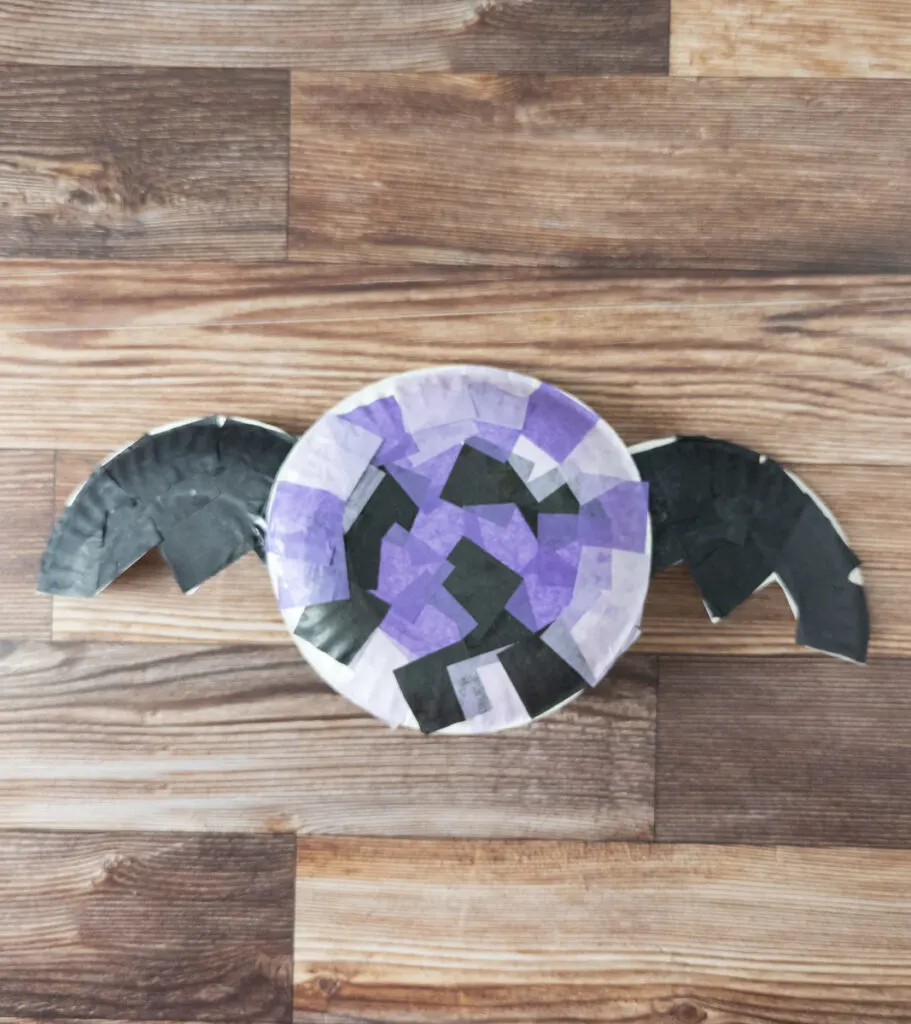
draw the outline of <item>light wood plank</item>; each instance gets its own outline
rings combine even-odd
[[[802,1024],[846,1024],[860,1020],[907,1021],[911,997],[911,853],[695,846],[464,843],[299,839],[295,948],[295,1016],[297,1021],[510,1022],[539,1020],[676,1024],[681,1021],[798,1022]]]
[[[49,451],[0,451],[0,582],[0,637],[49,638],[51,633],[51,598],[36,593],[35,585],[40,557],[54,518],[54,456]]]
[[[295,258],[319,261],[673,269],[891,271],[911,268],[911,169],[906,142],[911,125],[911,82],[824,82],[602,78],[533,78],[299,73],[293,80],[290,247]]]
[[[876,659],[864,670],[819,657],[803,659],[661,658],[657,837],[670,841],[836,844],[858,846],[911,846],[911,660]]]
[[[93,599],[55,598],[53,602],[53,634],[56,639],[163,640],[275,643],[289,643],[264,567],[254,556],[248,556],[188,597],[180,592],[162,560],[154,553],[128,571],[120,580]],[[882,466],[820,466],[799,464],[793,467],[836,511],[864,565],[873,623],[872,651],[877,654],[911,654],[911,613],[906,596],[911,590],[911,527],[906,514],[908,482],[905,468]],[[635,650],[650,653],[807,654],[794,643],[795,623],[783,593],[775,586],[752,597],[725,622],[714,626],[707,617],[698,591],[684,568],[673,568],[653,580],[646,608],[642,634]],[[99,456],[62,452],[58,457],[58,508],[91,470]],[[875,495],[875,515],[871,515],[870,495]]]
[[[97,829],[289,830],[344,834],[613,839],[651,837],[653,822],[655,698],[655,659],[628,657],[610,679],[569,707],[529,727],[494,736],[426,738],[409,730],[390,730],[319,682],[290,643],[278,648],[210,648],[180,646],[7,644],[0,648],[0,818],[7,827]]]
[[[911,464],[911,425],[907,413],[911,385],[911,277],[734,277],[618,278],[441,270],[351,270],[280,265],[5,263],[0,278],[0,446],[109,451],[157,424],[219,411],[257,417],[299,432],[346,394],[384,375],[425,365],[494,360],[505,368],[535,374],[573,391],[603,414],[629,443],[676,433],[704,433],[730,438],[794,463]]]
[[[138,70],[0,67],[0,257],[274,258],[285,255],[288,130],[288,78],[283,72],[207,70]],[[0,12],[0,39],[8,16]]]
[[[480,3],[475,0],[338,0],[330,5],[313,0],[104,0],[70,0],[65,4],[48,4],[38,0],[18,0],[0,10],[0,61],[14,63],[260,67],[296,67],[317,70],[387,70],[596,73],[663,73],[667,72],[670,0],[528,0],[522,3]]]
[[[0,1014],[15,1018],[57,1017],[244,1022],[282,1022],[291,1018],[291,955],[293,922],[294,840],[288,836],[184,836],[95,834],[74,835],[5,833],[0,848]]]
[[[674,28],[671,40],[671,73],[677,75],[752,77],[805,76],[863,78],[911,78],[911,7],[903,0],[726,0],[725,4],[706,0],[674,0]]]

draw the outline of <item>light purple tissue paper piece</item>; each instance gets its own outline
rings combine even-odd
[[[348,599],[350,595],[346,563],[343,557],[328,565],[320,565],[304,562],[285,560],[281,561],[276,569],[279,608],[284,609],[290,607],[304,607]]]
[[[281,468],[281,479],[297,484],[325,490],[344,500],[349,498],[383,441],[376,434],[336,415],[326,415],[315,423],[291,452]]]
[[[581,486],[584,477],[601,477],[627,481],[638,479],[638,473],[634,462],[628,451],[617,436],[602,422],[596,425],[582,440],[562,466],[570,488],[577,492],[577,488],[587,490]],[[578,492],[576,497],[583,503],[597,496],[599,492],[583,497]]]
[[[487,520],[501,527],[506,527],[517,510],[516,504],[502,503],[500,504],[467,506],[467,508],[479,518]]]
[[[418,507],[422,507],[428,502],[432,487],[431,481],[427,476],[422,475],[407,467],[391,462],[385,467],[389,473]]]
[[[563,465],[563,473],[567,483],[582,506],[594,500],[613,487],[626,481],[618,477],[601,475],[595,475],[577,471],[572,468],[571,463]]]
[[[556,552],[562,559],[573,567],[574,573],[578,573],[580,558],[582,550],[582,546],[580,542],[576,541],[568,545],[562,547]]]
[[[597,499],[581,507],[579,515],[579,539],[583,545],[594,547],[613,547],[614,527],[613,522],[604,506]]]
[[[506,609],[530,629],[539,630],[557,618],[571,602],[576,575],[576,567],[557,553],[541,549],[532,561],[525,567],[524,582],[506,605]]]
[[[577,575],[575,585],[575,594],[586,599],[592,605],[599,592],[612,589],[612,554],[610,549],[594,547],[582,547],[580,555]]]
[[[481,525],[481,520],[476,513],[469,509],[465,509],[465,513],[463,519],[463,536],[471,541],[480,547],[482,546]]]
[[[438,554],[444,557],[450,553],[464,534],[466,513],[463,509],[439,498],[431,507],[419,511],[412,528],[412,535],[424,542]]]
[[[429,486],[423,500],[417,504],[422,508],[430,508],[438,499],[451,473],[460,452],[460,446],[454,446],[416,466],[405,468],[428,481]]]
[[[387,531],[382,540],[401,548],[406,547],[410,537],[409,531],[398,522],[394,522]]]
[[[407,462],[410,467],[417,468],[429,460],[453,448],[459,449],[477,430],[477,423],[473,420],[464,420],[425,429],[413,435],[418,450],[407,458]]]
[[[477,626],[477,622],[468,612],[445,588],[442,587],[432,593],[428,603],[442,613],[456,625],[458,633],[458,639],[462,639],[470,633]]]
[[[382,438],[382,443],[372,460],[375,465],[381,465],[392,459],[400,459],[417,451],[417,446],[406,430],[403,421],[401,409],[394,397],[384,397],[344,414],[342,418],[369,430]]]
[[[535,631],[540,628],[530,601],[527,585],[524,581],[511,596],[504,609],[531,631]]]
[[[598,420],[597,415],[566,394],[548,384],[543,384],[529,397],[523,431],[529,439],[558,462],[562,462],[580,442]]]
[[[524,572],[528,564],[538,553],[539,542],[518,509],[516,507],[510,519],[503,527],[485,518],[477,518],[480,539],[475,542],[492,556],[514,571],[520,573]]]
[[[544,549],[540,549],[538,553],[525,568],[525,578],[537,577],[547,584],[573,588],[577,573],[577,567],[557,552]]]
[[[412,537],[400,524],[394,524],[381,541],[380,561],[378,583],[375,593],[381,600],[391,603],[423,574],[431,572],[442,564],[442,558],[426,545]]]
[[[571,544],[578,540],[580,522],[578,514],[561,514],[541,513],[538,517],[538,528],[537,532],[538,542],[541,547],[550,550],[556,550]]]
[[[408,622],[414,623],[433,594],[440,588],[447,577],[455,570],[450,563],[441,561],[434,569],[425,569],[397,595],[391,603],[391,610]]]
[[[435,568],[439,565],[441,557],[433,548],[418,537],[409,532],[404,546],[410,559],[415,566]]]
[[[478,423],[478,429],[476,433],[467,439],[466,443],[484,453],[501,462],[506,462],[519,436],[519,430],[485,423]]]
[[[572,600],[562,616],[570,627],[574,626],[582,616],[596,606],[602,594],[611,591],[613,587],[613,553],[611,549],[595,547],[582,547],[578,561],[578,566]]]
[[[418,433],[440,425],[445,427],[462,420],[474,420],[475,408],[463,373],[409,374],[399,379],[396,386],[396,396],[402,411],[403,420],[406,430],[413,435],[419,445]]]
[[[336,546],[343,541],[343,528],[344,502],[334,495],[319,489],[283,482],[276,485],[269,509],[266,540],[267,550],[281,556],[286,554],[286,545],[306,544],[307,552],[315,554],[324,549],[328,555],[319,560],[325,564]],[[289,553],[287,557],[298,557]]]
[[[541,629],[554,621],[572,601],[572,586],[566,586],[546,583],[541,577],[533,576],[526,581],[528,597],[536,623],[535,629]]]
[[[303,532],[286,535],[273,539],[272,552],[285,560],[307,562],[317,565],[329,565],[339,558],[344,559],[344,538],[340,532],[336,538],[321,532]]]
[[[612,488],[598,498],[597,502],[604,510],[612,525],[612,538],[609,546],[639,553],[645,552],[648,523],[648,486],[645,482],[626,481]]]
[[[345,503],[343,517],[343,529],[346,533],[356,520],[376,490],[385,478],[387,473],[370,464]]]
[[[485,423],[516,429],[520,429],[523,425],[525,418],[528,398],[498,386],[486,380],[468,380],[468,388],[473,402],[476,418]]]
[[[422,609],[414,622],[410,622],[390,609],[380,625],[381,629],[418,658],[458,642],[477,624],[446,591],[442,589]],[[447,596],[460,614],[461,624],[437,606],[442,603],[446,609],[451,610],[446,602],[437,600],[440,594]],[[465,618],[472,624],[469,628],[465,628]]]

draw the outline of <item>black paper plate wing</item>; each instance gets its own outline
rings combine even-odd
[[[642,478],[649,484],[653,539],[653,573],[683,561],[700,590],[710,617],[721,620],[767,582],[777,581],[785,591],[797,619],[796,642],[856,662],[866,662],[869,635],[869,617],[858,560],[831,514],[811,491],[777,462],[734,444],[702,437],[679,437],[631,448]]]
[[[147,434],[100,465],[74,495],[57,520],[42,559],[37,588],[43,593],[88,597],[98,593],[150,549],[158,546],[183,592],[190,591],[252,549],[263,556],[262,517],[274,478],[294,442],[294,437],[265,424],[219,416],[168,426]]]

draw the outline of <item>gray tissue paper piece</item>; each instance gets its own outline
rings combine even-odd
[[[498,658],[496,653],[490,652],[468,660],[449,665],[447,669],[458,701],[466,719],[480,715],[492,710],[492,705],[477,670],[480,666],[496,663]]]

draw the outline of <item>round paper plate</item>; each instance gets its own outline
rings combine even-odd
[[[283,617],[305,658],[329,685],[390,725],[407,725],[428,732],[488,732],[528,723],[597,684],[636,638],[649,579],[651,542],[647,490],[625,445],[601,417],[564,391],[525,376],[486,367],[456,366],[403,374],[369,386],[327,413],[300,439],[278,473],[267,512],[267,562]]]

